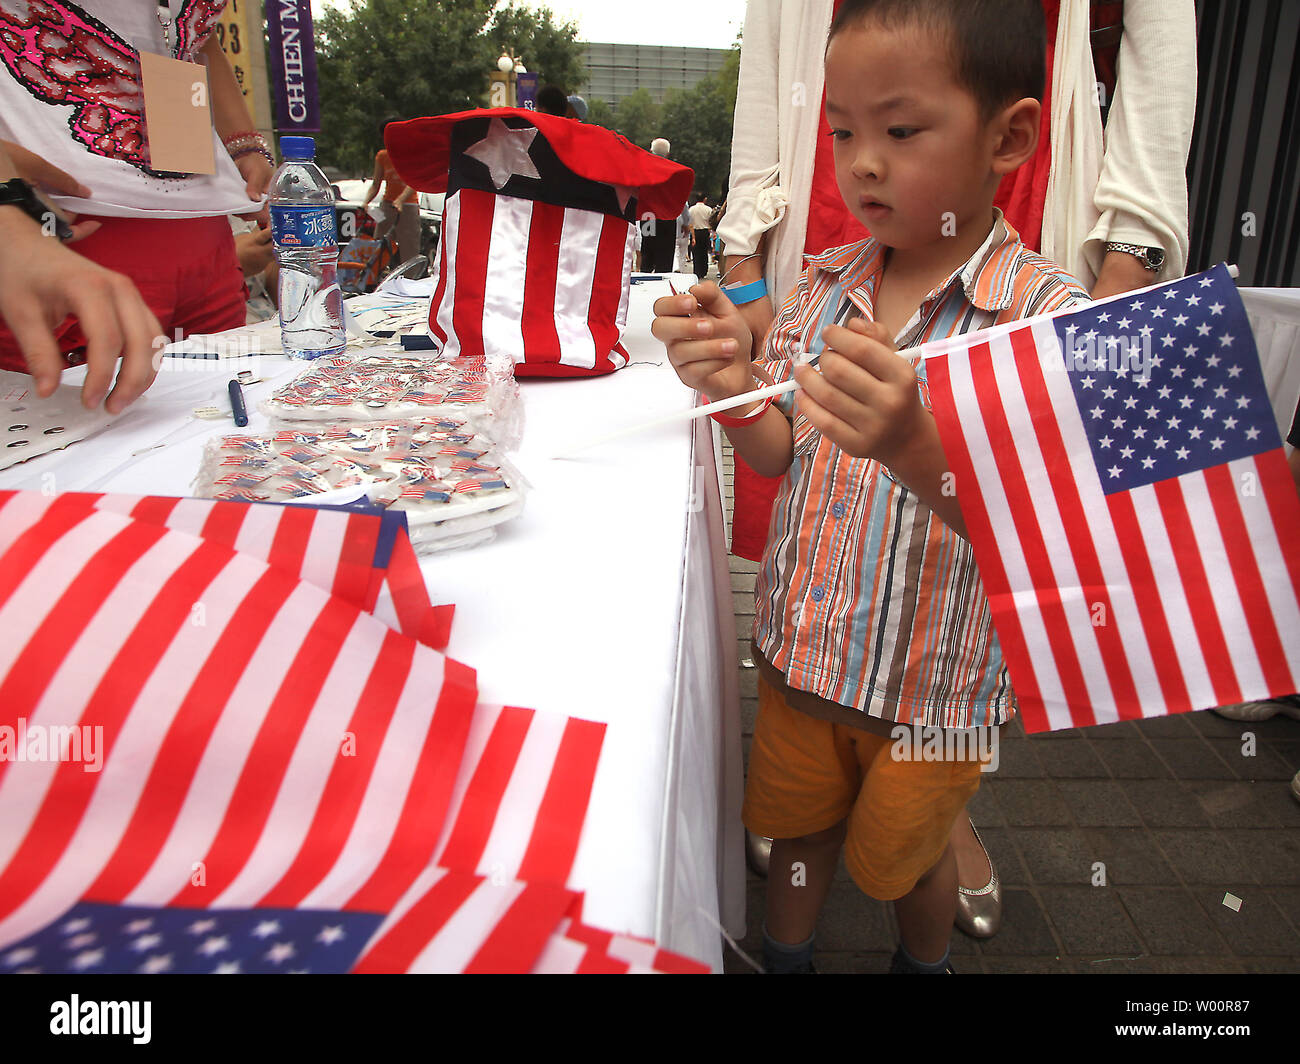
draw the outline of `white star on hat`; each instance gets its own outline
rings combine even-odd
[[[529,153],[529,149],[538,131],[534,126],[518,129],[510,129],[498,118],[492,118],[488,134],[484,138],[467,149],[465,154],[479,161],[488,167],[492,183],[499,191],[515,176],[540,180],[540,175]]]

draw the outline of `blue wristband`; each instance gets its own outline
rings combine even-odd
[[[732,303],[737,306],[747,304],[762,298],[767,295],[765,280],[761,279],[747,284],[727,286],[722,289]]]

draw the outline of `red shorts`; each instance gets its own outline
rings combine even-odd
[[[214,333],[245,324],[247,292],[235,249],[233,233],[225,215],[193,219],[96,218],[103,224],[96,232],[69,247],[97,264],[130,277],[159,322],[168,341],[194,333]],[[0,320],[0,368],[26,372],[24,359],[7,327]],[[67,318],[55,331],[61,351],[68,354],[85,347],[86,340],[74,316]]]

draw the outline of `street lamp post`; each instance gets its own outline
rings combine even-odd
[[[489,98],[491,107],[517,107],[517,91],[516,80],[518,75],[527,73],[527,69],[524,65],[521,58],[512,56],[504,50],[496,64],[497,70],[492,74]]]

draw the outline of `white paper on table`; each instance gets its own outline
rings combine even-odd
[[[193,334],[169,344],[161,350],[164,355],[175,357],[235,359],[260,355],[279,355],[284,353],[278,317],[218,334]]]
[[[0,456],[1,470],[84,439],[110,423],[114,418],[101,409],[88,411],[81,404],[81,391],[79,387],[59,386],[48,399],[37,398],[33,379],[26,374],[0,370]]]

